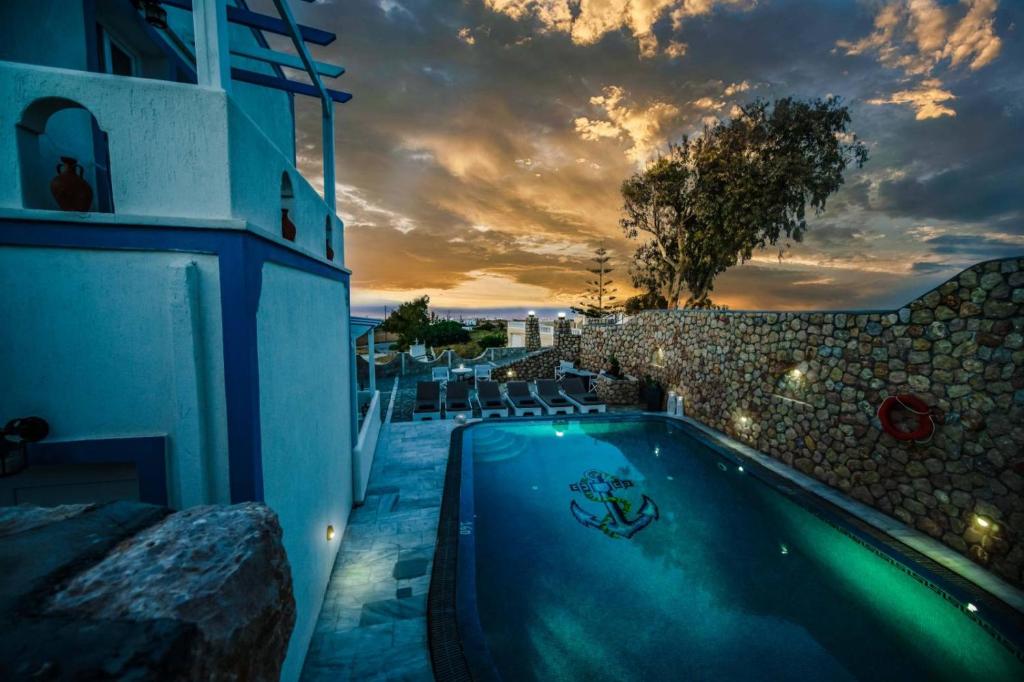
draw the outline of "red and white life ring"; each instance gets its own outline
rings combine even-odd
[[[930,439],[935,429],[935,424],[929,406],[922,400],[914,395],[903,394],[885,398],[878,409],[878,417],[884,431],[896,439],[902,441],[920,441]],[[892,420],[892,411],[898,407],[902,408],[917,416],[917,427],[911,431],[905,431],[896,427]]]

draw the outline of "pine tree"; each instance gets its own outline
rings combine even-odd
[[[579,305],[572,307],[573,311],[588,317],[597,318],[605,316],[618,311],[621,307],[617,300],[617,289],[611,286],[613,282],[608,275],[614,270],[610,265],[611,257],[602,245],[594,251],[595,255],[591,260],[596,266],[586,270],[595,277],[586,281],[586,289],[582,300]]]

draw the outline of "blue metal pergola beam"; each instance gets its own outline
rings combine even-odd
[[[289,54],[255,46],[236,46],[231,47],[232,54],[279,66],[283,66],[298,70],[305,70],[305,65],[299,57]],[[314,65],[319,75],[331,78],[339,77],[346,71],[343,67],[332,64],[316,61]]]
[[[288,25],[280,19],[230,5],[226,8],[228,21],[234,23],[285,36],[291,36],[291,31]],[[336,40],[336,34],[312,27],[301,25],[296,25],[303,41],[319,45],[328,45]],[[160,0],[163,4],[192,12],[192,0]]]
[[[326,89],[321,80],[307,46],[302,38],[287,0],[272,0],[281,19],[288,28],[293,45],[321,99],[322,107],[322,143],[324,194],[324,200],[332,211],[336,210],[335,167],[334,160],[334,125],[333,110],[334,94]]]
[[[231,71],[232,79],[253,84],[317,98],[321,98],[321,91],[313,85],[239,68],[233,67]],[[345,92],[323,88],[330,100],[340,103],[345,103],[352,99],[352,94]]]

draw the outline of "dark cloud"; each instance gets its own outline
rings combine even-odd
[[[966,235],[944,234],[928,240],[926,244],[935,254],[964,256],[984,260],[995,258],[1008,257],[1024,254],[1024,242],[1018,241],[1010,241],[977,235]]]
[[[427,0],[341,0],[293,6],[300,21],[336,31],[336,44],[314,49],[315,57],[343,64],[349,70],[336,85],[354,93],[354,101],[337,108],[339,211],[346,223],[347,262],[354,271],[354,299],[410,296],[430,288],[439,299],[477,287],[480,300],[514,291],[565,303],[581,287],[587,251],[604,242],[622,260],[634,248],[619,231],[619,185],[646,150],[698,129],[704,116],[727,116],[731,106],[754,98],[842,96],[850,105],[855,132],[871,146],[871,160],[863,170],[850,169],[844,186],[782,264],[753,263],[725,274],[716,288],[716,297],[749,307],[867,307],[914,291],[958,264],[1011,251],[1013,241],[999,236],[1024,233],[1024,74],[1024,50],[1017,26],[1024,25],[1024,6],[1004,0],[994,20],[1002,51],[979,69],[937,62],[928,76],[956,98],[945,101],[956,113],[920,121],[912,104],[876,104],[919,86],[923,78],[882,63],[875,51],[848,55],[836,41],[856,42],[872,33],[878,3],[781,0],[714,2],[709,12],[685,16],[677,31],[666,10],[652,26],[660,51],[672,41],[687,45],[684,56],[642,58],[635,30],[622,24],[586,46],[535,18],[519,20],[492,10],[481,0],[440,3]],[[320,116],[316,101],[296,98],[299,164],[309,176],[319,175]],[[253,9],[273,11],[268,0],[249,0]],[[273,47],[290,50],[286,40],[270,37]],[[542,308],[545,300],[522,301]]]

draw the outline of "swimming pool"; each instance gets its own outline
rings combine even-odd
[[[529,680],[967,680],[1024,680],[1020,650],[1021,616],[971,585],[748,460],[718,446],[694,428],[676,420],[637,416],[513,421],[476,424],[455,432],[430,598],[432,653],[438,678]]]

